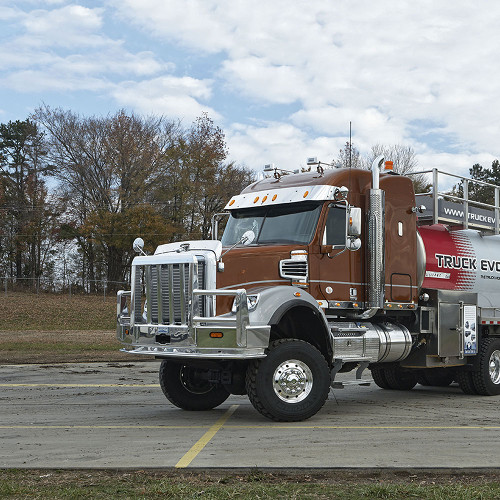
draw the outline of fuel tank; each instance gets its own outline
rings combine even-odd
[[[438,224],[430,226],[423,226],[418,229],[425,251],[419,254],[419,267],[425,266],[422,285],[425,288],[447,290],[460,290],[481,293],[500,293],[500,235],[483,235],[477,231],[471,230],[451,230],[446,226]]]

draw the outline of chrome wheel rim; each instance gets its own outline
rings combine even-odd
[[[494,350],[490,357],[489,364],[489,373],[491,381],[495,384],[500,384],[500,350]]]
[[[297,403],[302,401],[307,398],[311,391],[313,386],[313,378],[312,373],[308,365],[301,361],[292,359],[281,363],[275,370],[273,378],[273,388],[275,393],[279,399],[287,403]]]

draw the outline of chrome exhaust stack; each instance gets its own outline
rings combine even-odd
[[[371,167],[372,177],[372,188],[369,192],[368,235],[368,246],[367,250],[368,264],[368,275],[367,306],[372,309],[383,309],[385,300],[385,192],[379,188],[379,169],[384,163],[384,156],[379,156],[373,162]]]

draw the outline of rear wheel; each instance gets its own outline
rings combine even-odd
[[[467,371],[463,368],[459,368],[456,373],[457,383],[458,381],[459,386],[464,393],[470,395],[477,395],[478,393],[475,387],[471,371]]]
[[[185,410],[196,411],[210,410],[218,406],[226,400],[229,396],[229,392],[222,386],[211,383],[208,379],[208,370],[196,367],[170,360],[163,360],[160,367],[159,376],[160,385],[164,394],[170,402],[176,406]]]
[[[411,390],[417,383],[417,376],[415,371],[406,371],[396,365],[388,365],[390,366],[378,368],[381,370],[381,378],[386,381],[384,385],[379,385],[374,377],[375,383],[381,387],[386,389],[397,390]]]
[[[454,381],[455,377],[455,373],[453,369],[449,368],[431,368],[423,370],[419,373],[417,377],[418,383],[425,386],[429,386],[444,387],[448,386]]]
[[[479,354],[479,370],[472,372],[472,376],[473,382],[478,394],[491,396],[500,394],[500,339],[494,338],[484,338],[481,347]]]
[[[391,389],[391,388],[388,383],[386,377],[385,378],[384,368],[376,367],[372,367],[374,368],[370,368],[373,380],[377,386],[383,389]]]
[[[280,339],[271,343],[265,358],[252,361],[247,369],[246,383],[247,393],[252,404],[260,413],[268,418],[278,421],[298,421],[306,419],[314,415],[324,404],[328,396],[330,385],[330,372],[325,359],[321,353],[309,343],[296,339]]]

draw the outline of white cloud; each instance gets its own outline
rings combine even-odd
[[[55,45],[67,48],[77,46],[99,46],[106,43],[105,38],[96,33],[103,26],[103,8],[92,9],[78,5],[68,5],[63,7],[51,10],[36,10],[28,12],[23,16],[21,21],[26,33],[20,41],[24,44],[46,46]]]
[[[355,123],[361,144],[401,140],[419,144],[419,139],[411,138],[413,122],[427,120],[442,122],[442,133],[456,137],[459,148],[498,153],[500,101],[497,86],[500,70],[494,62],[500,49],[496,20],[500,15],[500,4],[491,0],[480,7],[467,0],[452,2],[425,0],[418,4],[392,1],[374,2],[368,0],[329,2],[317,0],[291,2],[255,0],[250,4],[242,0],[117,0],[112,3],[130,21],[162,39],[173,40],[182,46],[207,53],[223,53],[225,58],[217,75],[229,89],[260,102],[280,104],[298,102],[302,109],[291,118],[296,126],[309,127],[317,134],[329,133],[330,126],[336,134],[351,120]],[[326,116],[331,109],[338,117]]]
[[[170,117],[176,117],[190,121],[201,115],[206,110],[212,118],[216,119],[220,118],[219,114],[209,106],[204,105],[200,102],[209,99],[211,92],[211,80],[199,80],[189,77],[180,77],[166,76],[139,82],[128,81],[116,85],[110,93],[121,106],[131,107],[145,114],[164,114]]]
[[[0,87],[36,95],[46,91],[86,91],[102,99],[146,113],[155,112],[192,119],[205,110],[224,124],[233,159],[257,166],[270,162],[296,168],[310,155],[329,161],[347,140],[350,120],[353,125],[353,143],[363,154],[375,143],[391,144],[400,143],[413,146],[422,162],[465,169],[480,159],[499,157],[500,68],[496,63],[500,47],[496,21],[500,16],[500,2],[487,0],[479,7],[469,0],[423,0],[417,5],[406,0],[338,0],[330,3],[323,0],[272,0],[106,0],[100,3],[87,0],[20,0],[15,7],[0,7],[0,18],[10,31],[0,49]]]
[[[233,124],[225,133],[232,159],[260,171],[266,163],[273,163],[278,167],[287,170],[293,170],[306,166],[306,157],[317,156],[321,161],[329,162],[338,156],[338,151],[343,147],[343,138],[334,138],[322,136],[312,138],[301,129],[287,123],[271,122],[254,125],[246,125],[239,123]]]

